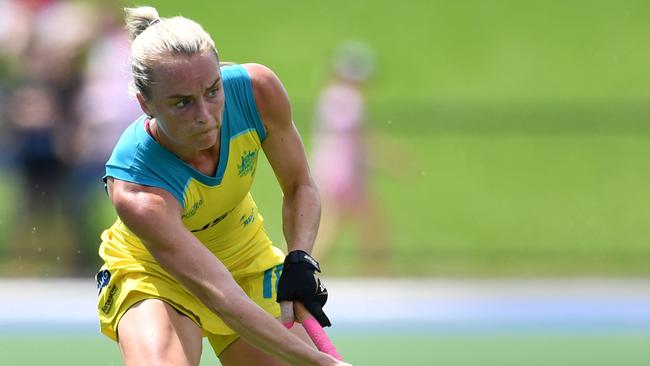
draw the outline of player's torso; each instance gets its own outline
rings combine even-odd
[[[219,159],[214,176],[206,175],[184,162],[156,142],[146,131],[144,117],[137,121],[126,130],[107,164],[107,176],[140,184],[163,188],[173,194],[182,207],[182,224],[213,252],[226,263],[230,257],[252,255],[263,243],[270,244],[262,228],[262,219],[250,194],[250,190],[255,176],[257,162],[265,132],[255,104],[251,81],[243,67],[233,66],[222,70],[222,77],[224,81],[225,103],[220,134]],[[140,240],[119,219],[109,231],[108,241],[139,258],[149,260],[146,250]]]
[[[209,246],[228,239],[235,233],[241,235],[244,230],[258,226],[256,222],[257,208],[249,193],[254,179],[261,146],[260,140],[255,132],[250,130],[236,132],[234,136],[228,136],[228,131],[223,130],[221,140],[222,148],[216,175],[216,181],[208,182],[192,177],[188,180],[184,195],[184,204],[182,218],[184,225],[202,241]]]

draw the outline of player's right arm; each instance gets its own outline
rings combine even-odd
[[[253,345],[292,364],[311,365],[344,365],[330,356],[315,350],[287,330],[275,319],[250,300],[237,284],[225,266],[181,223],[181,208],[177,200],[168,192],[159,188],[145,186],[109,178],[108,183],[109,196],[120,218],[143,242],[158,263],[215,313],[221,317],[228,326]]]

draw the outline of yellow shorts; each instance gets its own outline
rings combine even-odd
[[[117,342],[117,330],[119,321],[129,308],[140,301],[153,298],[162,300],[194,321],[203,330],[203,335],[207,337],[217,356],[229,345],[236,340],[239,336],[232,330],[214,313],[209,310],[204,304],[164,271],[158,270],[154,267],[144,268],[146,266],[115,269],[110,269],[105,264],[97,275],[98,286],[100,289],[98,301],[98,310],[101,332]],[[272,316],[278,318],[280,314],[279,304],[275,301],[277,288],[277,282],[282,270],[282,257],[278,256],[277,265],[257,273],[240,277],[235,277],[235,280],[252,300]]]

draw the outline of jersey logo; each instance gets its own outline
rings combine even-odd
[[[249,174],[254,175],[255,171],[255,164],[257,155],[257,151],[245,151],[241,158],[241,164],[237,165],[239,177],[243,177]]]
[[[240,221],[244,224],[242,225],[246,226],[253,222],[255,218],[255,214],[254,209],[251,209],[251,212],[249,216],[247,217],[244,215],[241,216]]]
[[[203,203],[203,200],[201,199],[197,202],[195,202],[190,210],[182,215],[182,219],[186,219],[195,215],[198,209],[199,208],[200,208]]]
[[[204,226],[199,229],[196,229],[190,231],[192,232],[199,232],[207,229],[214,226],[226,218],[226,217],[234,208],[229,211],[218,217],[211,222],[204,225]]]

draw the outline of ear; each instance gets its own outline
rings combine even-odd
[[[136,97],[141,108],[145,114],[150,115],[151,115],[151,112],[146,100],[144,96],[139,92],[137,94],[136,92]]]

